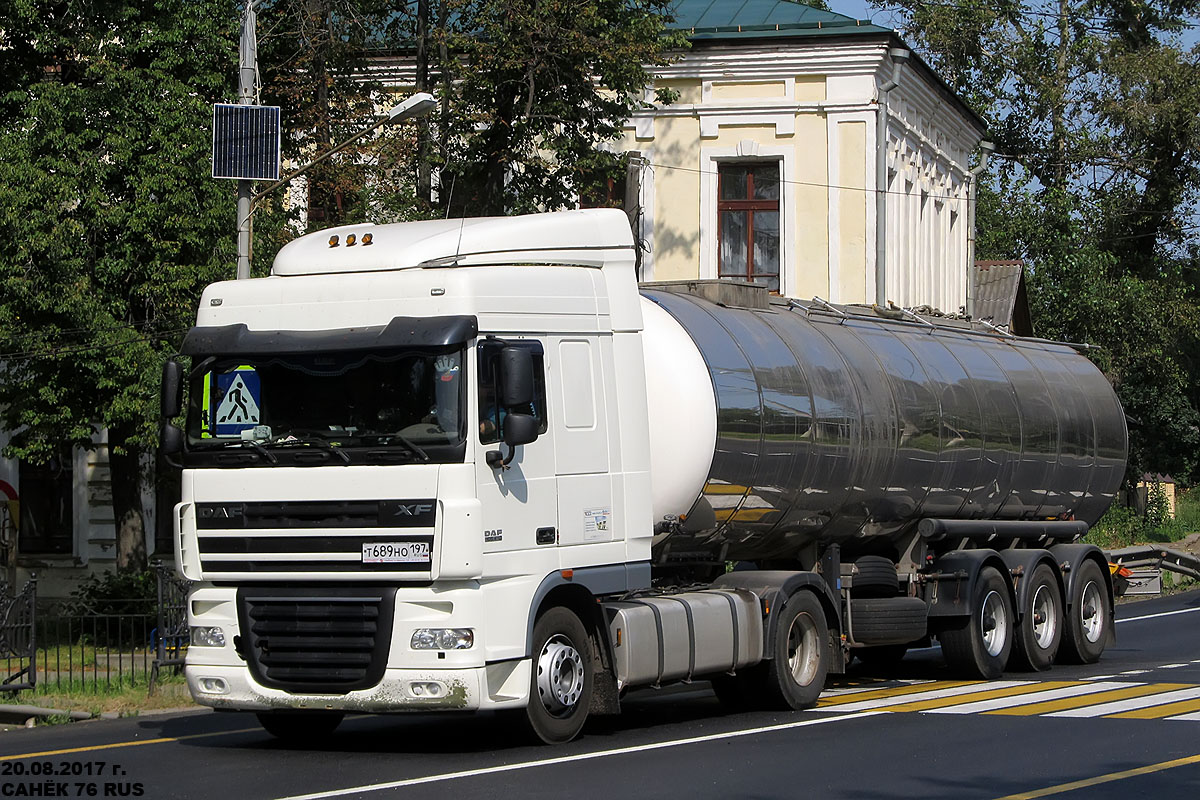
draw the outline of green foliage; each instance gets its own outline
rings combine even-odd
[[[69,614],[143,614],[153,610],[145,601],[157,601],[157,575],[153,569],[106,571],[99,575],[94,573],[87,575],[71,593],[65,612]]]
[[[1107,549],[1116,549],[1144,543],[1167,543],[1176,542],[1200,531],[1200,488],[1181,492],[1176,497],[1176,514],[1174,518],[1169,516],[1166,498],[1161,485],[1156,483],[1150,486],[1146,514],[1139,514],[1131,507],[1114,504],[1090,531],[1084,540]]]
[[[1089,354],[1113,381],[1131,422],[1129,480],[1148,471],[1168,473],[1187,485],[1200,480],[1200,251],[1195,239],[1200,183],[1200,45],[1187,49],[1177,34],[1200,15],[1200,0],[1097,4],[1082,1],[986,3],[979,0],[930,4],[920,0],[885,0],[878,4],[898,14],[901,31],[987,122],[998,153],[978,194],[978,258],[1022,258],[1027,265],[1034,325],[1039,335],[1102,346]]]

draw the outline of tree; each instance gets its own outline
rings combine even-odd
[[[93,434],[107,427],[120,566],[135,566],[143,558],[142,457],[156,440],[158,381],[164,357],[176,351],[204,284],[233,274],[233,185],[209,179],[211,103],[231,96],[236,66],[236,11],[221,0],[96,0],[84,5],[55,0],[14,0],[0,16],[0,423],[15,434],[4,455],[45,463],[63,443],[93,448]]]
[[[431,45],[421,47],[434,62],[442,97],[432,157],[440,174],[440,187],[429,205],[453,216],[517,213],[573,207],[587,175],[596,174],[598,147],[619,137],[624,123],[642,105],[653,75],[646,68],[665,64],[688,43],[682,33],[666,31],[671,0],[598,0],[584,4],[561,0],[432,0]],[[671,92],[659,91],[656,98],[663,103],[672,100]],[[620,168],[616,159],[610,159],[608,172]]]
[[[1185,48],[1178,33],[1196,24],[1200,3],[1195,0],[1061,0],[1021,2],[890,0],[879,4],[898,15],[900,32],[920,48],[936,70],[988,120],[1001,162],[978,195],[979,257],[1024,259],[1029,267],[1035,327],[1041,335],[1102,345],[1090,354],[1112,380],[1132,421],[1130,478],[1150,468],[1188,482],[1200,479],[1200,251],[1195,238],[1200,166],[1200,47]]]

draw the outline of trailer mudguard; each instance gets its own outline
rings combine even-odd
[[[1014,580],[1017,604],[1016,609],[1018,622],[1023,619],[1022,610],[1029,607],[1032,601],[1030,594],[1033,586],[1026,579],[1040,564],[1045,563],[1051,567],[1065,604],[1067,595],[1063,573],[1054,557],[1049,551],[1041,549],[1007,549],[999,553],[1006,565],[1009,573]]]
[[[935,560],[933,574],[928,576],[925,586],[925,597],[929,607],[929,615],[931,619],[939,617],[959,617],[975,612],[969,605],[980,573],[985,566],[991,566],[1007,577],[1009,573],[1007,565],[996,551],[988,549],[974,550],[956,550],[945,553]],[[1016,597],[1011,580],[1007,580],[1009,595],[1015,609]]]
[[[1064,607],[1067,614],[1071,613],[1073,609],[1069,605],[1075,586],[1075,577],[1081,564],[1088,559],[1094,561],[1100,566],[1107,590],[1109,617],[1114,623],[1110,627],[1109,644],[1115,644],[1115,596],[1111,573],[1108,567],[1108,561],[1101,549],[1094,545],[1081,543],[1055,545],[1048,548],[1064,577]]]
[[[725,573],[710,584],[716,588],[737,588],[750,590],[758,596],[764,607],[764,661],[772,656],[775,633],[774,619],[789,598],[798,591],[805,589],[814,591],[820,601],[825,612],[832,641],[840,640],[841,623],[840,600],[834,593],[822,576],[814,572],[778,570],[748,570]]]

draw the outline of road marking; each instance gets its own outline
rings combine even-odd
[[[1200,687],[1192,686],[1182,689],[1137,697],[1130,695],[1130,699],[1120,700],[1087,707],[1047,714],[1046,716],[1058,717],[1089,718],[1138,709],[1162,705],[1177,701],[1196,699],[1200,696]],[[1148,687],[1168,689],[1179,684],[1155,684]]]
[[[917,694],[929,691],[965,686],[985,686],[983,681],[934,681],[933,682],[903,686],[896,686],[883,689],[870,690],[866,692],[829,697],[822,697],[818,704],[818,708],[825,708],[853,702]]]
[[[1200,711],[1200,699],[1168,703],[1143,709],[1125,711],[1120,713],[1105,715],[1109,718],[1134,719],[1154,719],[1170,717],[1186,714],[1190,712]]]
[[[658,750],[831,723],[860,719],[884,713],[873,711],[822,717],[794,722],[687,738],[578,754],[455,772],[352,787],[281,798],[278,800],[313,800],[433,783],[534,768]]]
[[[1147,669],[1135,669],[1124,671],[1118,674],[1125,676],[1145,674],[1151,671]]]
[[[854,711],[878,709],[921,701],[954,698],[961,700],[963,695],[970,695],[993,688],[997,689],[1017,686],[1028,687],[1036,685],[1031,681],[993,681],[954,686],[946,688],[907,694],[899,694],[857,702],[849,703],[836,708],[837,711]]]
[[[998,799],[1000,800],[1029,800],[1072,791],[1129,778],[1167,770],[1177,767],[1200,763],[1200,754],[1173,760],[1071,782],[1023,793],[1013,794]]]
[[[956,706],[932,710],[926,713],[966,714],[990,711],[1043,701],[1100,692],[1135,685],[1130,683],[1104,682],[1094,682],[1041,692],[1033,692],[1021,696],[969,703]]]
[[[959,704],[965,699],[980,701],[1026,694],[1032,691],[1040,691],[1081,684],[1073,681],[1045,681],[1032,686],[1024,682],[1018,685],[973,693],[965,697],[956,697],[936,699],[927,701],[907,703],[890,707],[886,710],[892,712],[927,711]]]
[[[1189,666],[1185,663],[1178,663],[1174,664],[1161,665],[1158,669],[1174,669]]]
[[[261,726],[243,729],[186,735],[177,737],[167,737],[143,740],[139,740],[81,747],[29,753],[0,756],[0,761],[18,760],[39,757],[43,757],[137,746],[189,740],[199,738],[255,732],[262,732]]]
[[[1111,675],[1104,675],[1092,676],[1081,679],[1087,681],[1092,681],[1111,680],[1120,676],[1113,674]]]
[[[1188,613],[1194,613],[1200,611],[1200,607],[1195,608],[1181,609],[1171,611],[1145,615],[1131,618],[1119,619],[1115,620],[1116,624],[1120,624],[1128,622],[1139,621],[1159,618]],[[1191,663],[1200,663],[1200,660],[1196,660]]]
[[[1100,716],[1103,712],[1095,714],[1091,713],[1093,709],[1114,705],[1116,701],[1130,701],[1131,698],[1144,700],[1147,695],[1163,696],[1164,689],[1177,688],[1181,685],[1141,684],[1118,689],[1082,696],[1070,697],[1011,708],[992,711],[987,713],[998,715],[1027,716],[1043,715],[1050,716]],[[1156,698],[1152,698],[1143,705],[1153,705]],[[1162,702],[1168,702],[1175,699],[1185,699],[1171,697]],[[1113,708],[1112,711],[1127,710],[1123,708]]]

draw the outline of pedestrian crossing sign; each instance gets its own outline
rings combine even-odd
[[[220,398],[212,418],[213,428],[217,437],[236,437],[241,435],[242,431],[252,429],[260,424],[261,418],[260,406],[261,384],[256,371],[251,368],[241,368],[229,372],[216,374],[216,393],[214,399]]]

